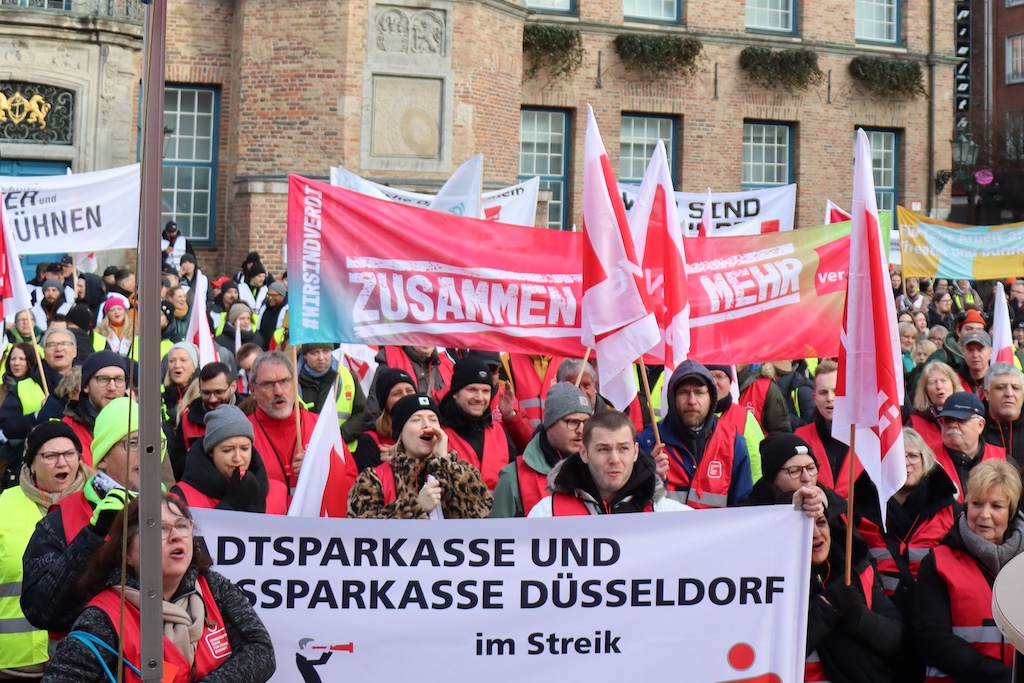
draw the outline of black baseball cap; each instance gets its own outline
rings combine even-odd
[[[965,420],[975,416],[979,417],[983,417],[985,412],[984,404],[978,396],[971,392],[956,392],[948,397],[939,412],[939,418],[951,418],[961,420]]]

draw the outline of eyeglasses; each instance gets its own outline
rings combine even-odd
[[[911,464],[919,464],[922,460],[922,454],[917,452],[906,452],[905,455],[906,461]]]
[[[574,432],[576,431],[587,422],[587,419],[582,419],[562,418],[561,420],[566,426],[569,430]]]
[[[200,391],[201,396],[203,399],[207,399],[215,397],[221,397],[229,394],[230,386],[219,389],[204,389]]]
[[[252,385],[264,391],[271,391],[278,385],[283,389],[287,389],[291,386],[293,379],[290,377],[279,380],[256,382]]]
[[[796,479],[800,477],[802,472],[806,470],[809,475],[813,475],[817,473],[818,469],[818,465],[813,462],[803,466],[795,466],[782,468],[791,478]]]
[[[172,529],[176,531],[181,538],[188,538],[192,536],[194,529],[194,525],[193,521],[186,519],[180,519],[173,524],[165,523],[161,523],[161,536],[162,540],[167,540]]]
[[[54,464],[62,458],[69,463],[80,459],[80,454],[74,449],[61,452],[48,452],[38,453],[37,456],[49,464]]]
[[[126,378],[123,376],[112,377],[108,376],[93,376],[93,378],[99,387],[108,387],[112,381],[116,387],[124,387],[126,384]]]
[[[708,397],[710,392],[707,388],[695,389],[687,389],[683,388],[676,391],[676,396],[682,396],[686,398],[695,397],[699,399]]]
[[[53,342],[48,342],[43,346],[47,349],[60,348],[68,348],[76,345],[75,343],[70,341],[55,341]]]
[[[138,437],[133,437],[129,438],[127,437],[119,442],[128,452],[139,452],[140,448],[140,441]],[[160,449],[162,453],[166,444],[166,437],[160,437]]]

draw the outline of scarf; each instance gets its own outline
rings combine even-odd
[[[323,377],[332,370],[337,371],[338,365],[337,359],[332,356],[330,364],[327,368],[322,371],[315,371],[305,362],[304,358],[300,358],[299,363],[299,370],[300,374],[305,374],[314,379],[319,379]]]
[[[124,326],[125,321],[123,318],[122,320],[118,322],[108,319],[108,322],[110,326],[116,328],[120,328]]]
[[[89,478],[94,474],[94,470],[80,460],[77,473],[71,484],[64,491],[57,493],[46,492],[35,486],[35,479],[31,472],[30,466],[27,462],[22,465],[19,483],[23,493],[33,502],[40,506],[44,514],[54,505],[64,498],[84,489]]]
[[[173,317],[179,319],[183,319],[189,315],[189,308],[187,304],[183,306],[174,305],[174,310]]]
[[[1008,562],[1024,550],[1024,533],[1021,528],[1024,523],[1024,516],[1020,512],[1010,521],[1002,544],[996,544],[980,537],[968,526],[966,514],[961,516],[958,522],[958,529],[968,552],[994,575]]]
[[[194,665],[195,654],[198,641],[202,633],[206,616],[205,605],[197,590],[184,595],[173,602],[163,600],[163,635],[172,642],[190,664]],[[139,608],[140,604],[139,590],[126,586],[123,588],[126,601]]]

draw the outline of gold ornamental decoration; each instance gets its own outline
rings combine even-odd
[[[37,125],[40,131],[46,129],[46,117],[50,110],[52,105],[44,100],[42,96],[37,93],[27,100],[20,91],[16,91],[14,95],[9,98],[0,92],[0,122],[9,120],[15,124],[19,124],[27,119],[27,123]]]

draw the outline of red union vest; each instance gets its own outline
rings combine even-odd
[[[367,430],[365,433],[379,446],[392,446],[397,442],[393,439],[381,437],[375,430]]]
[[[765,432],[762,418],[763,410],[769,388],[772,380],[765,378],[758,378],[740,394],[739,401],[739,406],[752,411],[758,423]]]
[[[207,676],[230,657],[232,650],[220,611],[213,598],[208,584],[204,576],[200,575],[195,588],[202,598],[206,609],[205,624],[197,644],[194,663],[195,672],[182,654],[168,638],[163,638],[164,671],[162,683],[189,683]],[[108,588],[97,595],[89,604],[103,610],[109,617],[121,640],[125,660],[140,668],[140,611],[131,603],[125,600],[125,616],[123,632],[120,627],[120,594],[115,588]],[[134,683],[142,680],[128,667],[124,667],[125,683]]]
[[[90,524],[93,510],[83,491],[79,491],[60,500],[51,510],[59,508],[61,512],[61,518],[64,529],[65,541],[69,545],[82,529]]]
[[[936,421],[929,420],[916,414],[910,416],[909,425],[919,433],[927,444],[936,454],[943,449],[943,444],[940,427]]]
[[[189,416],[190,410],[186,407],[186,411],[181,420],[181,425],[186,451],[189,450],[195,441],[204,437],[206,432],[206,427],[205,423],[198,424],[192,421]]]
[[[552,516],[588,516],[592,513],[583,500],[575,496],[562,493],[554,493],[552,496]],[[652,503],[648,503],[641,512],[653,512],[653,507]]]
[[[844,457],[843,472],[834,473],[824,445],[817,431],[816,425],[813,423],[797,428],[794,433],[808,443],[819,465],[818,478],[818,483],[833,489],[844,498],[849,498],[849,488],[848,463]],[[854,465],[854,482],[861,474],[864,468],[858,458]],[[847,458],[850,451],[847,447]]]
[[[682,456],[672,444],[665,443],[669,456],[668,489],[672,491],[688,491],[685,503],[695,508],[726,507],[733,469],[737,432],[717,424],[705,447],[703,455],[696,467],[693,480],[682,465]]]
[[[960,482],[956,467],[946,448],[944,446],[934,452],[937,462],[957,488],[957,501],[963,504],[965,486]],[[982,461],[986,461],[991,459],[1006,460],[1006,453],[1004,449],[998,446],[995,446],[984,441],[979,436],[979,443],[985,446],[982,455]]]
[[[397,500],[397,492],[394,473],[392,468],[390,462],[386,462],[371,469],[378,475],[381,482],[383,499],[383,506],[389,505]]]
[[[949,505],[913,527],[906,538],[899,542],[900,551],[908,560],[911,575],[916,579],[921,562],[931,549],[938,547],[942,539],[955,522],[951,500]],[[883,589],[887,595],[892,596],[901,579],[899,568],[890,551],[880,527],[870,519],[862,518],[857,528],[866,544],[880,574]]]
[[[447,355],[440,354],[437,364],[429,360],[426,374],[428,387],[420,387],[420,391],[429,390],[432,397],[439,403],[446,394],[451,383],[453,371],[453,363]],[[385,346],[386,360],[388,367],[403,369],[412,377],[418,381],[416,371],[413,366],[411,360],[402,348],[398,346]],[[434,369],[438,371],[443,382],[443,388],[439,390],[433,390],[432,374]]]
[[[748,410],[744,407],[733,404],[720,415],[718,419],[718,425],[733,430],[744,435]]]
[[[970,643],[980,654],[1002,662],[1008,667],[1013,667],[1014,647],[1004,640],[994,621],[992,610],[992,589],[984,571],[970,555],[962,551],[941,544],[933,550],[937,573],[945,582],[949,596],[952,628],[953,634]],[[927,667],[925,683],[934,683],[951,680],[945,673],[933,667]]]
[[[547,474],[539,473],[527,465],[523,457],[518,457],[516,463],[517,479],[524,516],[528,516],[533,507],[543,498],[548,495],[547,480]]]
[[[484,429],[484,454],[477,454],[470,444],[461,437],[450,427],[443,427],[449,438],[449,449],[455,450],[459,458],[472,465],[479,471],[484,482],[489,490],[493,491],[497,483],[500,469],[510,463],[511,455],[508,445],[508,438],[504,429],[499,424],[493,423]]]
[[[62,418],[62,422],[70,426],[82,444],[82,450],[81,461],[93,467],[93,458],[91,450],[91,444],[93,440],[93,435],[84,425],[72,419],[71,417],[66,416]]]
[[[220,499],[215,498],[200,491],[190,484],[180,481],[169,491],[182,498],[189,507],[204,509],[214,509],[220,503]],[[275,480],[270,480],[268,493],[266,499],[266,510],[264,514],[287,515],[286,491],[283,484]]]
[[[536,427],[542,422],[544,399],[549,389],[557,383],[557,369],[565,357],[551,355],[544,378],[539,378],[531,356],[524,354],[514,353],[509,355],[510,368],[513,375],[515,394],[523,410],[530,422],[531,426]]]

